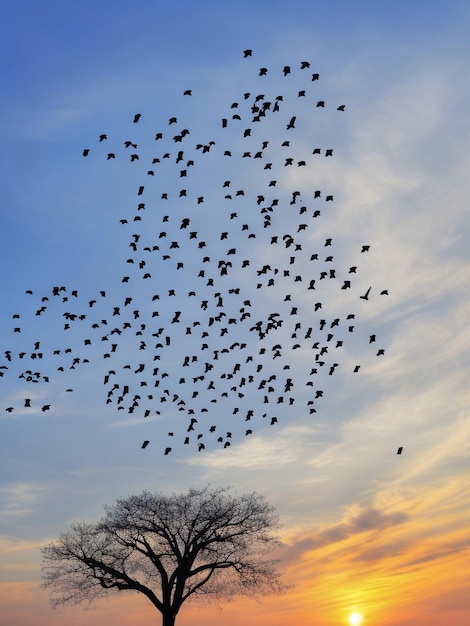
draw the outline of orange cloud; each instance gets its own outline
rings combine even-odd
[[[465,605],[466,579],[470,573],[470,541],[468,534],[469,489],[464,478],[456,478],[431,488],[409,489],[399,498],[397,493],[381,494],[378,500],[387,501],[391,510],[382,511],[377,507],[352,507],[340,522],[304,533],[291,540],[286,552],[288,559],[287,577],[296,582],[295,597],[303,615],[314,615],[324,624],[346,624],[348,615],[354,608],[364,613],[365,623],[395,626],[399,624],[429,625],[469,623],[469,604]],[[297,621],[297,623],[316,624],[314,621]],[[452,622],[443,616],[454,615]]]

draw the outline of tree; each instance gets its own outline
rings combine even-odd
[[[162,626],[174,626],[177,614],[185,601],[196,597],[229,599],[238,595],[257,596],[283,592],[285,588],[276,567],[277,561],[269,557],[269,552],[280,543],[273,531],[279,528],[279,521],[273,507],[260,495],[255,492],[238,496],[231,495],[229,488],[191,488],[187,493],[167,495],[145,492],[118,500],[114,506],[105,506],[105,515],[96,523],[74,523],[69,531],[60,535],[57,541],[42,548],[44,588],[51,589],[51,606],[86,603],[92,606],[96,599],[114,592],[131,591],[143,593],[162,615]]]

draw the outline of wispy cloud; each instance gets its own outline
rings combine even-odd
[[[249,435],[244,442],[229,449],[208,452],[203,456],[193,456],[186,461],[191,465],[199,465],[212,471],[221,468],[225,470],[232,468],[251,469],[266,467],[277,468],[294,462],[298,457],[299,446],[302,441],[306,445],[306,438],[310,440],[314,435],[322,433],[322,427],[310,427],[298,425],[285,427],[274,435],[265,435],[259,434]],[[316,446],[312,442],[309,446]]]
[[[46,492],[46,487],[41,484],[18,482],[0,487],[0,499],[3,505],[0,514],[3,517],[21,517],[25,515],[29,515],[35,508],[40,500]]]

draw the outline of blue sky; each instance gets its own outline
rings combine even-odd
[[[39,549],[75,520],[97,518],[104,504],[141,489],[183,490],[196,484],[233,485],[239,492],[255,489],[268,496],[283,518],[288,571],[299,588],[313,567],[315,549],[340,529],[352,537],[364,520],[382,534],[373,554],[384,554],[394,540],[412,551],[421,534],[429,532],[429,552],[412,557],[445,565],[439,555],[463,553],[458,532],[468,526],[468,415],[468,182],[469,10],[466,2],[267,2],[135,2],[30,2],[2,2],[0,153],[0,252],[2,277],[0,365],[9,366],[0,380],[0,533],[2,602],[21,625],[39,614],[41,624],[59,623],[64,614],[50,614],[45,592],[39,590],[40,566]],[[276,233],[297,231],[289,203],[293,189],[300,189],[312,215],[314,190],[322,189],[321,217],[299,234],[306,254],[297,261],[303,284],[288,284],[301,312],[302,330],[319,323],[306,278],[313,276],[306,250],[325,256],[324,239],[333,237],[332,253],[343,278],[349,266],[359,266],[354,288],[343,292],[334,281],[316,282],[327,320],[356,312],[355,333],[339,330],[345,342],[334,377],[321,373],[316,415],[308,414],[304,384],[311,366],[311,348],[301,336],[302,347],[289,355],[289,375],[265,356],[260,362],[277,373],[279,389],[288,375],[296,382],[295,404],[278,408],[280,421],[271,427],[263,417],[263,392],[252,392],[239,406],[257,408],[251,436],[245,438],[246,423],[233,421],[233,394],[211,407],[210,418],[221,432],[234,431],[229,449],[204,433],[205,451],[182,445],[186,427],[174,406],[153,406],[150,418],[121,411],[106,401],[102,336],[115,326],[112,311],[118,304],[133,318],[123,299],[131,295],[149,329],[153,327],[152,311],[159,306],[159,321],[174,340],[161,365],[173,373],[171,395],[180,393],[181,362],[195,338],[177,334],[170,320],[179,305],[185,325],[204,316],[199,301],[213,296],[192,273],[201,254],[178,224],[189,209],[193,229],[206,238],[211,261],[204,267],[218,277],[217,262],[233,244],[239,258],[251,257],[252,273],[236,269],[219,287],[238,286],[261,318],[280,308],[287,321],[276,337],[285,345],[291,343],[291,322],[282,279],[277,290],[255,289],[256,267],[287,264],[290,252],[270,244],[255,201],[271,176],[253,159],[223,157],[224,145],[237,154],[266,140],[282,208],[274,216]],[[435,618],[455,626],[468,622],[468,608],[445,613],[464,591],[443,577],[441,592],[419,580],[407,613],[383,613],[364,596],[364,613],[382,624],[429,624],[428,600],[436,600]],[[262,131],[244,120],[223,130],[219,119],[232,115],[234,100],[242,110],[244,92],[284,95],[282,117],[266,120]],[[178,256],[186,268],[181,272],[145,256],[153,281],[140,280],[137,265],[145,243],[163,246],[185,235]],[[25,361],[6,362],[5,351],[30,353],[39,340],[51,382],[33,384],[17,378]],[[302,616],[272,602],[272,611],[311,625],[323,610],[322,623],[337,624],[341,598],[332,595],[330,603],[304,602]],[[183,127],[191,129],[183,148],[197,164],[184,183],[174,159],[161,160],[152,178],[146,174],[152,158],[179,147],[170,138]],[[58,373],[54,347],[84,358],[84,338],[93,338],[89,365]],[[134,331],[119,338],[119,352],[109,360],[117,367],[140,363]],[[141,184],[153,192],[141,225],[133,222]],[[227,220],[227,201],[246,217],[256,238],[248,239],[235,220]],[[230,341],[248,341],[248,351],[260,346],[240,325],[230,328]],[[10,589],[31,589],[31,601],[20,609],[10,598]],[[72,308],[88,315],[65,332],[63,313]],[[131,268],[129,243],[138,226],[143,244]],[[226,200],[223,180],[246,192],[246,199]],[[205,196],[205,203],[195,206],[175,197],[184,185],[192,197]],[[160,192],[169,191],[168,225],[160,220]],[[138,143],[139,161],[132,164],[122,142],[129,139]],[[333,158],[312,160],[311,147],[334,148]],[[326,590],[336,574],[326,567],[317,584]],[[194,146],[212,139],[217,143],[205,158]],[[386,535],[390,520],[399,520],[401,539]],[[288,156],[309,161],[307,167],[282,167]],[[67,286],[67,303],[51,295],[52,286]],[[200,386],[199,409],[213,397]],[[224,292],[225,311],[240,299]],[[297,116],[296,131],[284,128],[291,115]],[[391,585],[398,573],[391,564],[386,575]],[[105,623],[102,616],[87,615],[91,623]],[[370,302],[358,299],[372,285]],[[283,65],[292,66],[292,76],[282,77]],[[252,138],[242,138],[245,127],[252,126]],[[161,143],[153,141],[158,130],[166,135]],[[43,303],[48,306],[45,315],[34,314]],[[193,288],[198,294],[194,301],[184,295]],[[292,155],[280,143],[290,138]],[[22,406],[25,397],[32,398],[32,409]],[[242,58],[246,48],[254,49],[252,58]],[[261,66],[269,69],[267,77],[257,76]],[[371,244],[370,253],[360,253],[362,244]],[[310,80],[312,71],[321,74],[318,83]],[[227,228],[230,244],[219,236]],[[171,440],[172,454],[162,455]],[[130,274],[130,287],[120,281]],[[325,109],[313,106],[324,98]],[[305,59],[312,67],[298,69]],[[295,96],[304,87],[307,98]]]

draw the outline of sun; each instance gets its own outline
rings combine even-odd
[[[349,622],[350,626],[359,626],[361,625],[363,620],[363,616],[362,614],[358,612],[353,612],[349,617]]]

